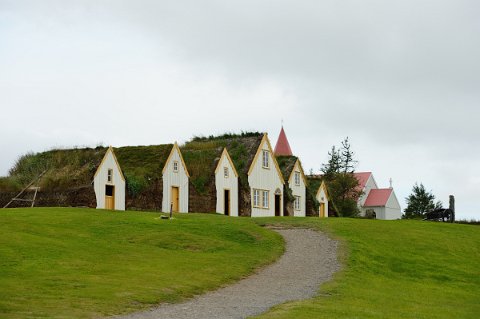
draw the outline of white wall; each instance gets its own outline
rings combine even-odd
[[[306,185],[305,185],[301,170],[299,161],[297,160],[291,175],[289,179],[289,186],[292,191],[293,196],[300,196],[300,210],[295,210],[295,203],[293,206],[294,216],[299,217],[305,217],[306,215]],[[300,175],[300,185],[296,185],[295,182],[295,172],[298,172]]]
[[[367,210],[373,210],[376,215],[376,219],[385,220],[392,220],[401,219],[402,213],[400,205],[393,190],[387,202],[386,206],[368,207],[362,208],[361,212],[364,216]]]
[[[260,148],[269,151],[269,168],[267,169],[262,167],[262,153],[260,153],[255,162],[251,164],[254,166],[248,178],[252,206],[251,215],[253,217],[260,217],[275,216],[275,191],[279,188],[281,195],[280,212],[283,217],[283,183],[274,163],[274,159],[272,156],[272,152],[265,140]],[[267,209],[253,207],[253,189],[269,190],[269,208]]]
[[[238,216],[238,178],[235,174],[233,168],[230,163],[225,153],[224,153],[220,160],[218,165],[218,169],[215,175],[215,181],[217,198],[216,203],[216,212],[219,213],[224,214],[224,190],[226,189],[230,190],[230,216]],[[227,167],[229,172],[228,178],[224,178],[224,167]]]
[[[115,210],[125,210],[125,181],[123,180],[121,172],[114,158],[112,151],[109,148],[106,153],[105,157],[100,166],[97,170],[96,174],[94,178],[94,189],[96,197],[97,205],[96,209],[105,209],[105,185],[111,185],[115,186],[115,191],[114,195],[115,199]],[[111,183],[108,182],[108,169],[113,169],[113,178]]]
[[[385,219],[390,220],[401,219],[402,215],[401,207],[396,196],[394,191],[392,190],[391,196],[387,202],[385,209]]]
[[[317,191],[317,195],[316,198],[319,203],[324,203],[325,205],[325,217],[328,218],[328,199],[324,188],[320,186],[319,191]],[[320,210],[318,213],[320,214]]]
[[[189,185],[189,179],[177,148],[173,147],[173,152],[168,161],[162,177],[163,183],[163,188],[162,211],[165,212],[169,212],[171,203],[171,186],[179,187],[179,212],[188,213]],[[176,160],[178,163],[178,172],[174,172],[173,168],[173,164]]]

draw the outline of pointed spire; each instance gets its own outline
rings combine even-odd
[[[276,145],[274,150],[274,154],[278,156],[291,156],[293,155],[287,138],[284,130],[283,125],[282,126]]]

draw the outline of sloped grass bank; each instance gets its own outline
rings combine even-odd
[[[324,231],[342,242],[343,269],[337,274],[332,282],[322,286],[318,297],[309,300],[281,305],[257,318],[444,318],[477,318],[480,313],[480,228],[476,226],[416,221],[390,221],[330,218],[332,219],[291,219],[255,219],[257,223],[291,226],[309,227]]]
[[[175,302],[236,280],[252,272],[255,268],[273,261],[283,252],[282,238],[270,230],[261,228],[249,219],[227,218],[223,216],[200,214],[175,215],[175,220],[161,220],[156,213],[116,212],[68,208],[36,208],[32,209],[0,209],[0,318],[91,318],[137,310],[163,302]]]

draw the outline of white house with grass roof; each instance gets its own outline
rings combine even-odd
[[[100,164],[97,169],[93,179],[95,196],[96,196],[97,209],[121,210],[125,210],[125,179],[112,147],[110,146],[107,150]]]
[[[176,212],[187,213],[189,209],[189,180],[190,176],[177,143],[175,142],[169,155],[162,172],[163,188],[162,211],[167,212],[171,211]]]
[[[319,203],[319,217],[324,218],[328,217],[328,208],[329,210],[328,203],[328,194],[326,186],[324,181],[322,181],[316,193],[316,198]]]
[[[215,170],[216,203],[216,212],[222,214],[229,216],[238,216],[238,175],[233,162],[226,148],[225,147]]]
[[[294,195],[293,210],[294,216],[299,217],[306,217],[306,187],[307,183],[306,179],[301,163],[298,158],[295,163],[291,173],[288,179],[288,185],[291,190],[293,197]]]
[[[251,197],[251,217],[283,216],[283,193],[284,179],[278,164],[276,160],[267,134],[265,132],[248,171],[248,182],[250,187]]]

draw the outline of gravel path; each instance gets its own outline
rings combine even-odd
[[[128,319],[175,318],[181,319],[194,318],[198,319],[227,318],[245,318],[263,313],[273,306],[284,302],[310,298],[317,294],[319,285],[329,280],[334,272],[340,268],[336,258],[337,242],[330,239],[324,234],[309,229],[274,229],[286,239],[286,253],[275,263],[262,269],[257,273],[229,286],[196,297],[180,304],[165,304],[149,310],[115,318]]]

